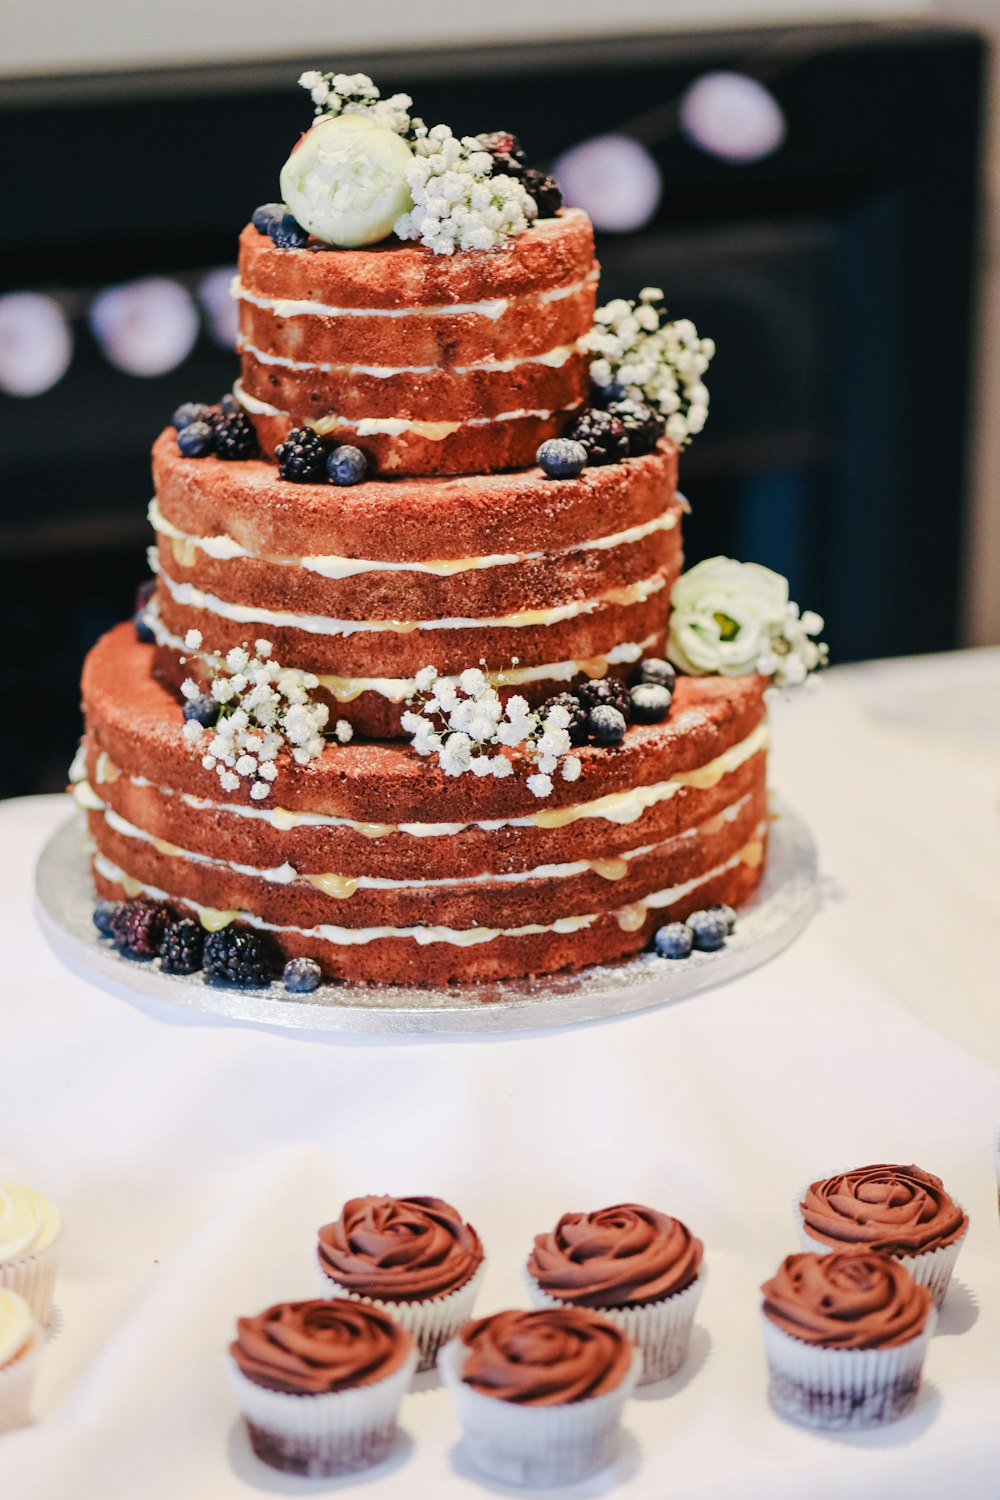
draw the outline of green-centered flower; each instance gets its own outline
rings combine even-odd
[[[397,218],[412,209],[412,193],[406,176],[414,161],[409,147],[397,133],[361,114],[351,114],[321,120],[304,135],[281,170],[280,183],[282,198],[298,222],[317,239],[339,247],[356,247],[371,244],[388,237]]]
[[[683,672],[696,675],[715,674],[737,677],[758,671],[758,663],[770,655],[775,634],[781,631],[789,605],[787,579],[758,564],[740,562],[719,556],[704,561],[679,577],[672,590],[668,654],[672,662]]]

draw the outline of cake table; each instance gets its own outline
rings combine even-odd
[[[1000,1027],[997,1022],[1000,790],[989,704],[999,702],[1000,651],[833,670],[823,693],[776,713],[776,778],[818,838],[823,870],[821,910],[798,940],[768,965],[678,1004],[599,1024],[498,1038],[412,1040],[284,1034],[166,1008],[142,1011],[72,975],[48,949],[33,922],[28,868],[67,810],[63,799],[29,799],[0,807],[0,938],[7,1030],[0,1066],[0,1133],[4,1170],[52,1194],[67,1224],[55,1328],[36,1397],[37,1426],[0,1440],[5,1492],[18,1500],[58,1500],[85,1490],[111,1500],[249,1500],[250,1496],[349,1493],[459,1500],[514,1492],[481,1483],[457,1446],[457,1426],[444,1393],[426,1376],[403,1404],[404,1438],[389,1464],[337,1486],[276,1475],[253,1460],[226,1387],[221,1359],[236,1314],[279,1298],[312,1294],[311,1237],[352,1192],[438,1193],[454,1201],[479,1229],[489,1254],[481,1311],[522,1300],[518,1266],[534,1235],[564,1211],[630,1198],[667,1204],[703,1236],[709,1273],[688,1366],[668,1386],[647,1388],[626,1409],[626,1440],[614,1468],[567,1494],[661,1500],[842,1500],[858,1494],[928,1500],[947,1488],[968,1500],[993,1498],[1000,1482],[1000,1246],[990,1140],[1000,1120]],[[807,1175],[862,1161],[914,1159],[941,1174],[971,1214],[971,1229],[931,1352],[918,1408],[899,1424],[856,1437],[822,1436],[788,1426],[770,1411],[757,1317],[759,1284],[795,1244],[790,1201]]]

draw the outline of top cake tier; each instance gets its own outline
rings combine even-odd
[[[292,428],[308,425],[324,436],[361,446],[382,475],[481,473],[532,465],[539,443],[564,431],[574,411],[583,405],[588,385],[587,359],[580,342],[592,324],[597,278],[591,223],[583,211],[571,210],[538,223],[496,252],[439,256],[421,246],[391,242],[364,250],[280,249],[249,225],[241,233],[236,295],[239,309],[241,381],[236,393],[253,418],[262,447],[269,456]]]

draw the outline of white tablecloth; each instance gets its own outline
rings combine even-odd
[[[824,868],[823,905],[807,932],[770,966],[686,1002],[611,1023],[507,1039],[391,1043],[270,1032],[124,1002],[70,975],[48,951],[31,916],[34,855],[68,809],[58,798],[25,799],[0,806],[0,926],[4,1027],[0,1061],[0,1170],[51,1193],[67,1220],[56,1334],[46,1351],[33,1428],[0,1439],[0,1492],[5,1500],[219,1500],[352,1489],[369,1500],[513,1493],[478,1481],[466,1463],[447,1399],[429,1376],[403,1405],[404,1438],[390,1463],[343,1486],[276,1475],[251,1457],[221,1372],[234,1318],[286,1297],[311,1295],[313,1233],[354,1192],[435,1193],[454,1201],[479,1229],[490,1255],[481,1312],[522,1301],[517,1269],[533,1237],[565,1211],[636,1198],[681,1216],[705,1241],[709,1274],[689,1364],[675,1380],[632,1401],[617,1465],[572,1493],[698,1500],[832,1500],[850,1496],[995,1500],[1000,1491],[1000,1242],[990,1137],[1000,1122],[1000,651],[831,672],[824,692],[777,708],[772,778],[816,832]],[[881,1160],[915,1161],[939,1173],[971,1213],[971,1229],[931,1352],[918,1408],[900,1424],[857,1437],[816,1435],[785,1424],[769,1411],[758,1327],[758,1285],[795,1246],[790,1202],[809,1174]]]

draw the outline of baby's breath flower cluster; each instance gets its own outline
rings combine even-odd
[[[435,756],[444,774],[509,777],[515,769],[511,756],[503,751],[516,752],[535,768],[527,778],[528,787],[537,798],[548,796],[553,788],[552,775],[558,770],[564,780],[575,781],[581,773],[581,761],[570,753],[569,713],[559,704],[544,712],[533,711],[523,697],[512,696],[505,706],[480,667],[466,670],[458,678],[440,677],[435,667],[427,666],[416,675],[416,694],[409,700],[412,706],[402,715],[401,724],[419,755]]]
[[[382,99],[378,88],[367,75],[324,72],[310,70],[300,75],[299,84],[309,91],[315,108],[316,119],[336,118],[340,115],[361,114],[402,136],[408,135],[411,125],[410,108],[413,101],[408,94],[398,93],[386,99]]]
[[[362,114],[404,137],[414,154],[407,176],[413,207],[395,220],[394,231],[401,240],[417,240],[438,254],[451,254],[458,250],[493,250],[527,228],[537,216],[537,206],[520,181],[506,174],[495,172],[495,159],[474,136],[456,137],[447,125],[429,126],[409,113],[412,99],[400,93],[383,100],[377,86],[364,74],[349,75],[310,71],[302,74],[299,83],[310,91],[318,119],[335,118],[342,114]]]
[[[771,677],[773,686],[780,689],[796,687],[806,683],[810,686],[816,685],[812,674],[829,663],[829,647],[823,642],[812,639],[823,631],[825,624],[823,617],[811,610],[801,611],[795,601],[789,601],[783,620],[772,632],[769,650],[765,650],[757,660],[756,670],[763,675]]]
[[[583,342],[595,357],[590,366],[591,379],[600,388],[619,383],[659,410],[666,419],[666,436],[681,446],[702,430],[708,415],[709,394],[702,378],[715,352],[714,340],[701,338],[690,319],[668,320],[662,307],[663,293],[659,288],[644,287],[637,302],[618,298],[595,310],[594,325]]]
[[[437,254],[450,254],[457,250],[492,250],[526,229],[537,216],[537,206],[520,181],[506,174],[494,172],[494,159],[473,136],[457,138],[445,124],[429,128],[417,123],[413,132],[414,161],[406,173],[414,207],[395,222],[394,231],[401,240],[418,240]]]
[[[290,750],[294,762],[302,766],[322,755],[329,708],[312,700],[309,693],[319,685],[316,676],[296,669],[283,668],[270,658],[271,642],[258,638],[252,655],[247,647],[233,647],[225,657],[226,672],[214,675],[210,695],[219,709],[215,723],[209,728],[194,720],[185,721],[183,736],[193,750],[200,752],[203,767],[216,772],[225,791],[237,791],[242,781],[250,783],[249,796],[258,801],[266,798],[278,774],[276,759],[281,750]],[[191,702],[201,696],[201,688],[189,677],[180,685],[183,696]],[[202,632],[191,629],[183,642],[190,652],[202,649]],[[341,743],[350,739],[353,731],[345,721],[338,721],[334,732]]]

